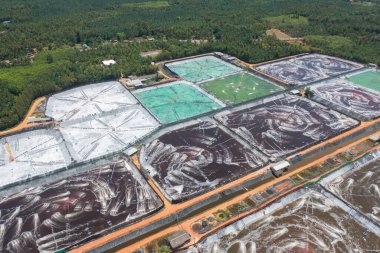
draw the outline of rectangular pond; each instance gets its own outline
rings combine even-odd
[[[134,94],[149,111],[154,115],[163,123],[170,123],[185,119],[217,109],[221,108],[223,104],[210,96],[203,91],[187,82],[180,81],[168,84],[146,89],[137,90]]]
[[[246,72],[240,72],[232,75],[210,81],[205,82],[200,84],[200,87],[220,100],[228,104],[240,103],[245,101],[254,99],[258,98],[283,90],[282,88],[265,80],[255,76]]]
[[[191,82],[195,83],[212,79],[232,74],[241,71],[241,69],[214,56],[204,56],[200,57],[177,61],[165,64],[166,67],[179,76],[184,79]]]

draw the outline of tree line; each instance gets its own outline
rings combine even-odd
[[[15,125],[25,114],[32,100],[40,96],[88,83],[119,78],[121,73],[139,75],[156,72],[151,60],[140,57],[139,52],[157,49],[164,51],[154,61],[173,59],[206,52],[219,51],[230,54],[250,63],[255,63],[303,52],[312,51],[326,53],[362,62],[372,62],[380,64],[380,5],[377,0],[370,5],[341,0],[334,1],[326,0],[264,0],[260,1],[242,0],[168,0],[167,4],[149,5],[152,1],[136,0],[57,0],[52,5],[50,0],[0,0],[0,90],[0,130]],[[266,36],[265,31],[270,28],[278,28],[295,37],[305,37],[306,45],[292,45]],[[152,35],[156,41],[139,43],[124,43],[123,40]],[[119,64],[105,68],[100,65],[101,61],[106,59],[115,59]],[[205,44],[199,45],[180,41],[193,39],[208,40]],[[81,52],[72,47],[84,44],[92,49]],[[38,52],[32,62],[26,54],[35,48]]]

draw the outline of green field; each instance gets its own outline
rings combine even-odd
[[[360,85],[364,87],[372,89],[378,91],[380,91],[380,71],[370,71],[362,73],[351,77],[347,79],[352,82]]]
[[[169,7],[170,5],[168,1],[147,1],[145,2],[126,3],[121,6],[123,7],[136,8],[156,8]]]
[[[265,18],[266,21],[270,22],[273,26],[277,27],[290,26],[296,27],[301,26],[307,26],[309,23],[308,19],[305,17],[297,15],[280,15],[282,16],[278,16]]]
[[[313,35],[309,35],[304,37],[305,41],[305,43],[311,46],[319,48],[326,48],[333,51],[340,51],[349,49],[352,50],[354,45],[354,44],[351,38],[340,36],[329,36]]]
[[[245,72],[240,73],[232,75],[224,78],[206,82],[200,85],[203,89],[212,94],[219,99],[226,103],[238,103],[253,99],[259,98],[278,91],[283,89],[264,80],[254,76]]]
[[[201,92],[185,83],[178,83],[173,85],[144,90],[135,93],[136,97],[163,123],[170,123],[185,119],[220,108],[220,105]]]
[[[74,53],[75,53],[75,50],[71,48],[66,47],[58,49],[49,52],[52,57],[54,58],[54,62],[49,64],[45,61],[48,53],[44,51],[39,52],[34,59],[34,63],[29,65],[23,66],[18,66],[10,68],[0,68],[0,80],[6,81],[9,84],[20,89],[28,85],[31,80],[36,79],[42,76],[48,75],[54,68],[66,63],[69,63],[68,57]]]

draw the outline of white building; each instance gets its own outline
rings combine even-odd
[[[117,64],[116,63],[116,61],[111,59],[112,60],[106,60],[102,61],[103,66],[109,66]]]
[[[276,163],[272,164],[271,169],[272,173],[277,177],[281,176],[283,173],[284,172],[290,167],[290,163],[284,160],[283,160]]]
[[[128,155],[129,156],[131,156],[138,152],[138,149],[135,147],[131,147],[127,149],[124,153]]]
[[[127,82],[128,85],[134,87],[140,87],[144,85],[141,79],[128,79]]]
[[[296,89],[294,89],[289,92],[291,95],[300,95],[300,91]]]
[[[380,135],[378,134],[376,134],[369,137],[369,139],[370,141],[375,142],[380,142]]]

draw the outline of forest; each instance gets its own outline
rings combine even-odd
[[[98,81],[117,79],[121,73],[128,75],[139,75],[153,73],[157,70],[150,62],[177,58],[206,52],[219,51],[230,54],[248,62],[255,63],[304,52],[320,52],[366,63],[370,62],[380,64],[380,1],[316,0],[132,0],[11,0],[0,0],[0,130],[10,128],[19,122],[24,116],[33,99],[75,86]],[[305,43],[301,45],[291,45],[265,35],[265,31],[271,28],[278,28],[294,37],[305,37]],[[140,51],[162,49],[163,53],[154,59],[141,58]],[[115,59],[118,64],[107,68],[101,67],[101,61],[106,59]],[[133,42],[134,37],[154,36],[155,41]],[[190,43],[191,38],[208,41],[200,45]]]

